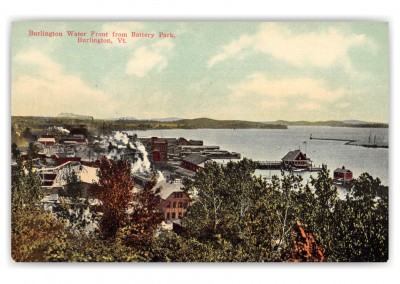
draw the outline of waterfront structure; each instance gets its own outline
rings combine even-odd
[[[188,140],[182,137],[181,137],[179,138],[178,139],[178,144],[181,146],[203,146],[203,141],[201,140]]]
[[[302,168],[307,168],[312,165],[311,164],[311,160],[304,154],[299,150],[293,150],[295,151],[290,151],[282,158],[282,162],[283,166],[287,167]]]
[[[340,181],[344,183],[351,181],[353,178],[353,174],[351,170],[347,169],[343,166],[342,168],[337,168],[334,172],[334,179],[338,181]]]
[[[153,190],[161,189],[157,196],[161,199],[160,201],[161,207],[166,221],[175,221],[180,219],[185,216],[188,208],[190,204],[190,199],[186,192],[181,188],[183,184],[175,182],[168,182],[164,180],[156,184]]]
[[[199,170],[199,169],[203,169],[206,163],[206,162],[210,160],[211,159],[205,156],[194,154],[192,154],[182,159],[181,163],[181,167],[183,167],[190,170],[195,172]]]
[[[156,137],[152,137],[151,140],[151,147],[153,159],[153,161],[167,161],[168,159],[168,141],[165,139],[160,139]]]

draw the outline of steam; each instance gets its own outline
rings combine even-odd
[[[166,180],[166,179],[161,171],[157,171],[157,183],[161,181]]]
[[[124,132],[117,131],[113,135],[104,137],[103,142],[102,140],[103,147],[107,147],[110,143],[114,148],[105,156],[109,159],[120,159],[121,157],[120,153],[123,149],[130,148],[140,154],[138,158],[135,162],[131,164],[131,173],[146,173],[150,172],[151,168],[151,164],[148,158],[148,154],[143,144],[137,141],[133,143],[129,141],[128,135]]]
[[[151,164],[148,158],[148,154],[143,144],[139,142],[135,142],[134,145],[135,145],[135,149],[139,151],[141,154],[137,161],[132,165],[132,173],[140,172],[141,173],[146,173],[150,171],[150,168]],[[132,145],[131,148],[133,147],[132,143],[129,145]]]
[[[60,127],[54,126],[54,129],[61,133],[66,134],[70,134],[70,131],[62,127]]]
[[[114,134],[113,139],[116,141],[121,142],[125,145],[127,145],[129,142],[129,138],[127,134],[123,132],[118,131]]]
[[[107,159],[120,159],[120,155],[119,155],[117,150],[113,149],[106,155]]]

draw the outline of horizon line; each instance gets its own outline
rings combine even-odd
[[[148,118],[140,118],[125,116],[119,117],[99,118],[89,115],[77,115],[71,113],[71,115],[75,115],[76,117],[61,116],[41,115],[11,115],[11,117],[32,117],[55,118],[62,118],[71,119],[83,117],[91,118],[94,120],[118,120],[118,119],[122,120],[125,118],[130,118],[131,120],[144,121],[158,121],[156,120],[161,119],[177,118],[173,121],[185,120],[206,119],[225,121],[238,121],[257,122],[262,123],[277,122],[281,121],[293,123],[294,122],[324,122],[335,121],[339,122],[352,121],[359,121],[363,123],[372,124],[380,123],[381,124],[389,124],[389,122],[373,121],[367,121],[360,119],[346,119],[338,120],[334,119],[318,120],[290,120],[280,119],[267,121],[255,120],[233,119],[221,119],[206,117],[184,118],[175,117],[171,116],[172,117]]]

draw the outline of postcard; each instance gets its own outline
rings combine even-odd
[[[388,209],[389,189],[389,45],[388,24],[383,22],[21,22],[12,22],[11,41],[11,174],[11,254],[15,262],[385,262],[389,259],[389,213]]]

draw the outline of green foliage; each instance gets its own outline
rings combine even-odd
[[[347,196],[346,200],[340,201],[335,210],[335,214],[336,220],[335,225],[339,234],[336,235],[336,257],[338,261],[374,261],[383,262],[388,260],[388,201],[387,196],[377,197],[377,193],[381,188],[379,179],[373,179],[369,174],[365,173],[353,182],[351,189],[351,195]]]
[[[213,163],[207,165],[203,171],[197,173],[195,181],[186,185],[186,191],[193,191],[197,190],[198,194],[190,208],[188,215],[183,224],[192,237],[206,244],[214,246],[222,242],[226,242],[240,249],[240,261],[274,261],[279,260],[281,253],[290,243],[291,227],[293,225],[295,212],[291,195],[293,191],[298,189],[301,180],[292,175],[286,177],[280,182],[275,176],[270,184],[260,177],[253,176],[254,168],[254,163],[245,159],[237,163],[230,162],[226,167]]]
[[[29,156],[27,161],[23,162],[21,157],[20,152],[16,144],[12,144],[12,154],[14,159],[16,163],[12,166],[11,173],[12,181],[11,188],[12,208],[13,212],[21,207],[27,206],[38,203],[41,199],[43,195],[41,188],[41,182],[37,172],[34,171],[32,158],[33,157]]]
[[[63,224],[55,219],[52,215],[33,205],[28,205],[30,206],[21,207],[14,211],[12,215],[12,258],[16,261],[20,262],[35,261],[46,261],[45,253],[52,247],[61,250],[62,246],[66,251],[69,237],[67,236],[67,232]]]
[[[300,251],[296,239],[300,223],[323,254],[320,258],[329,261],[388,261],[388,195],[380,181],[365,173],[352,182],[349,193],[344,200],[339,199],[337,190],[326,167],[307,186],[302,182],[302,178],[291,173],[280,178],[274,176],[270,181],[254,176],[254,162],[246,159],[236,163],[230,162],[225,166],[215,163],[207,164],[204,170],[197,172],[194,181],[186,181],[184,189],[193,197],[187,216],[182,220],[183,232],[179,234],[161,230],[158,225],[163,218],[159,206],[159,200],[152,189],[155,183],[133,194],[133,181],[128,162],[102,159],[99,174],[99,183],[93,187],[101,203],[97,209],[100,227],[99,234],[84,235],[65,223],[86,225],[81,218],[88,205],[76,193],[81,191],[76,175],[71,175],[66,193],[68,197],[61,205],[67,214],[62,218],[56,218],[36,205],[40,200],[40,181],[33,169],[32,158],[23,163],[18,148],[13,144],[12,153],[16,163],[12,168],[12,258],[17,261],[149,261],[182,262],[226,262],[301,261],[307,258],[294,259],[295,251]]]
[[[131,211],[128,216],[128,220],[125,227],[119,232],[119,237],[124,244],[128,246],[133,246],[137,249],[144,251],[149,249],[154,241],[155,237],[155,232],[159,225],[164,220],[164,216],[160,208],[160,200],[152,189],[156,183],[156,179],[149,183],[141,190],[135,193],[133,197],[133,201]]]
[[[55,218],[55,217],[41,208],[34,206],[19,209],[12,217],[12,235],[11,239],[12,247],[12,258],[18,262],[111,262],[146,261],[147,259],[139,254],[135,248],[125,246],[118,241],[112,241],[102,240],[95,236],[77,235],[66,228],[64,223]]]
[[[388,257],[388,205],[387,194],[377,199],[377,194],[380,190],[380,181],[364,174],[354,181],[351,191],[346,200],[341,200],[326,167],[311,181],[311,186],[303,185],[301,177],[291,174],[285,175],[280,179],[274,176],[270,182],[252,175],[254,169],[250,160],[244,160],[238,163],[230,163],[225,167],[212,162],[205,169],[197,173],[194,181],[187,183],[185,189],[189,192],[198,192],[183,223],[188,233],[187,238],[195,240],[218,251],[219,244],[224,243],[224,247],[234,246],[237,252],[225,261],[294,261],[288,257],[295,248],[296,222],[299,221],[311,231],[318,244],[322,245],[325,257],[329,261],[386,261]]]
[[[216,262],[241,261],[240,250],[225,240],[220,240],[220,242],[213,245],[203,243],[194,238],[188,238],[180,236],[173,232],[166,231],[161,233],[154,245],[154,248],[152,261],[163,262]]]

